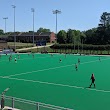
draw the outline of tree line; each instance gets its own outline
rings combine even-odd
[[[40,27],[36,32],[39,34],[42,32],[51,32],[50,29]],[[0,35],[9,35],[13,33],[14,32],[7,32],[5,33],[3,29],[0,29]],[[25,32],[28,33],[32,33],[34,31],[27,31],[29,32]],[[20,33],[18,30],[16,33]]]
[[[103,12],[101,16],[100,15],[100,20],[98,21],[100,21],[97,27],[84,31],[77,30],[73,29],[68,29],[67,31],[63,30],[61,30],[57,33],[56,37],[57,35],[57,42],[60,44],[75,44],[80,45],[81,43],[95,45],[109,45],[110,43],[110,13],[107,12]],[[50,29],[43,28],[39,28],[36,32],[40,33],[43,32],[51,32]],[[11,33],[13,32],[11,32],[4,33],[4,32],[1,28],[0,30],[0,35],[7,35]],[[33,31],[28,31],[31,32]]]
[[[110,43],[110,13],[104,12],[103,12],[100,18],[100,24],[99,22],[98,27],[90,29],[86,31],[82,31],[82,32],[78,30],[68,29],[67,33],[65,30],[63,30],[59,31],[57,35],[57,39],[58,43],[62,44],[67,43],[73,43],[77,44],[80,43],[78,44],[82,43],[86,44],[99,45],[109,45]]]

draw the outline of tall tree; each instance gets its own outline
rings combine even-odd
[[[80,43],[81,39],[80,40],[81,32],[78,30],[74,30],[75,36],[75,41],[76,43]]]
[[[108,44],[109,43],[108,40],[110,34],[109,30],[110,22],[110,13],[104,12],[103,13],[101,16],[100,21],[101,22],[98,27],[97,29],[97,33],[100,44]]]
[[[100,23],[101,21],[102,26],[107,27],[105,26],[110,25],[110,13],[104,12],[103,13],[101,16]]]
[[[75,35],[74,30],[70,29],[68,29],[67,34],[67,42],[69,43],[73,43],[74,41]]]
[[[3,35],[4,33],[4,32],[1,28],[0,30],[0,35]]]
[[[65,30],[62,30],[58,32],[57,37],[57,42],[60,43],[65,43],[67,38],[67,35]]]
[[[98,28],[94,28],[90,29],[84,32],[86,36],[85,43],[88,44],[98,44],[97,38],[98,38],[96,33],[97,29]]]
[[[80,35],[81,42],[85,43],[84,42],[86,41],[86,36],[85,32],[81,32]]]

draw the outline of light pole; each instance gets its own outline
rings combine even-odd
[[[6,33],[6,20],[9,18],[7,17],[3,18],[5,21],[5,35]]]
[[[83,38],[82,40],[82,55],[83,53]]]
[[[12,7],[14,10],[14,48],[16,51],[16,40],[15,27],[15,10],[16,6],[14,5],[12,5]]]
[[[74,38],[74,55],[75,53],[75,36]]]
[[[65,37],[64,42],[65,40],[65,46],[66,44],[67,39]],[[66,53],[66,47],[65,49],[65,55]]]
[[[34,46],[34,12],[35,12],[34,8],[31,8],[31,12],[33,13],[33,48]]]
[[[57,41],[57,14],[60,14],[62,12],[58,10],[54,10],[53,13],[54,14],[56,14],[56,43]]]
[[[2,92],[1,99],[1,109],[5,108],[4,107],[4,97],[5,93],[11,88],[7,88]]]

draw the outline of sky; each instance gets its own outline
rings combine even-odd
[[[32,31],[33,29],[33,13],[31,12],[31,8],[33,8],[35,9],[34,16],[35,21],[34,22],[34,30],[36,31],[41,27],[49,29],[53,32],[55,32],[56,26],[56,17],[53,13],[52,11],[57,9],[61,11],[61,14],[58,14],[57,20],[58,18],[57,27],[59,32],[59,30],[63,30],[67,31],[69,29],[74,29],[82,31],[84,31],[98,26],[98,23],[100,23],[100,16],[101,16],[103,12],[110,12],[110,0],[0,0],[0,29],[1,29],[5,30],[5,20],[2,18],[7,17],[9,18],[6,20],[6,31],[9,32],[9,31],[13,32],[14,30],[14,10],[11,5],[15,5],[16,6],[15,11],[15,31],[25,32],[28,31]]]

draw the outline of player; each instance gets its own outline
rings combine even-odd
[[[100,56],[99,58],[100,63],[101,61]]]
[[[62,62],[61,58],[60,60],[59,58],[59,63]]]
[[[78,64],[80,64],[80,59],[78,57]]]
[[[11,59],[10,60],[10,55],[9,58],[9,63]]]
[[[92,80],[91,84],[89,88],[91,88],[92,84],[94,84],[94,89],[95,87],[95,79],[94,74],[92,74],[90,80]]]
[[[15,63],[17,63],[17,59],[15,57]]]
[[[12,61],[12,53],[10,56],[10,57]]]
[[[13,60],[12,59],[12,55],[9,56],[9,61]]]
[[[20,55],[18,53],[18,59],[20,59]]]
[[[32,55],[34,59],[34,52]]]
[[[66,55],[65,53],[65,57],[66,59]]]
[[[9,57],[9,63],[11,60],[11,54]]]
[[[51,57],[53,57],[53,54],[51,54]]]
[[[78,71],[78,67],[76,63],[75,66],[76,71]]]

